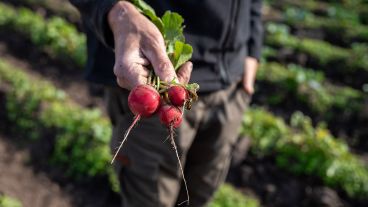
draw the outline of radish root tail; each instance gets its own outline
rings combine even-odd
[[[115,153],[115,154],[111,162],[112,165],[117,156],[120,150],[127,139],[127,138],[130,133],[130,132],[135,125],[136,125],[139,120],[141,116],[140,115],[136,115],[134,118],[133,122],[132,123],[125,133],[124,136],[124,137],[117,150]]]
[[[179,205],[179,206],[185,203],[187,203],[188,206],[189,204],[189,191],[187,185],[186,178],[185,180],[184,172],[179,156],[176,144],[174,138],[174,129],[173,124],[170,124],[169,130],[171,142],[171,144],[173,147],[174,151],[175,151],[178,162],[182,176],[185,187],[186,192],[187,196],[187,200],[184,201],[177,205]]]

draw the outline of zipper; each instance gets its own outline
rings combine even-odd
[[[230,11],[231,9],[230,23],[226,32],[224,40],[221,48],[223,49],[220,54],[220,74],[222,82],[226,85],[227,85],[230,83],[230,79],[227,69],[226,71],[225,60],[225,53],[224,49],[228,46],[232,32],[235,26],[235,22],[237,18],[239,10],[238,8],[239,6],[239,0],[233,0],[231,6]]]

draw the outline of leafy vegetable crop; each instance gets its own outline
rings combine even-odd
[[[347,144],[341,140],[334,137],[322,123],[314,127],[310,118],[305,116],[300,112],[296,112],[292,115],[289,126],[280,118],[276,117],[267,111],[261,108],[252,108],[246,113],[244,119],[242,133],[252,138],[253,147],[252,148],[253,152],[260,156],[275,153],[277,165],[285,169],[298,174],[318,176],[325,184],[334,187],[338,187],[344,190],[350,196],[356,198],[366,198],[368,194],[368,169],[365,163],[357,156],[350,152]]]
[[[4,195],[0,194],[0,207],[22,207],[22,206],[21,202],[14,198]]]

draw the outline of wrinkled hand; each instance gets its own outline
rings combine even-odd
[[[183,83],[188,83],[192,69],[192,63],[188,62],[180,68],[178,74],[176,74],[172,64],[166,53],[165,43],[162,35],[156,26],[136,9],[134,5],[126,1],[118,1],[110,11],[108,15],[108,21],[114,37],[115,47],[115,58],[114,73],[117,78],[117,82],[120,87],[130,89],[138,85],[147,83],[147,79],[149,75],[149,69],[146,67],[151,64],[157,76],[159,76],[161,80],[169,82],[176,79]]]
[[[249,95],[253,95],[254,91],[254,85],[256,77],[256,75],[258,67],[258,63],[257,59],[250,57],[246,57],[245,62],[244,70],[243,83],[243,87],[247,94],[248,93]]]

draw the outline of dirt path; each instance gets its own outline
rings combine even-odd
[[[28,164],[29,153],[25,150],[18,150],[10,144],[0,135],[0,192],[15,198],[21,201],[24,207],[67,207],[72,206],[71,200],[66,193],[64,193],[58,184],[52,181],[43,173],[37,173],[33,171]]]
[[[44,161],[37,162],[34,153],[34,145],[27,147],[19,145],[14,143],[22,142],[22,138],[17,137],[10,139],[9,135],[0,134],[0,193],[4,194],[22,201],[23,207],[118,207],[120,202],[118,194],[112,192],[109,188],[107,179],[97,178],[79,182],[66,177],[56,169],[42,164]],[[46,156],[46,153],[37,152]],[[40,151],[46,151],[39,147]]]

